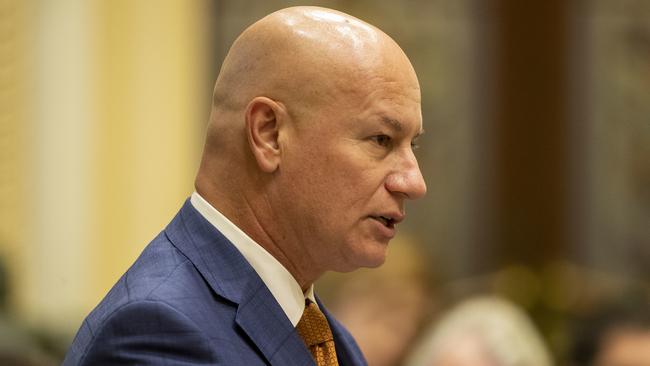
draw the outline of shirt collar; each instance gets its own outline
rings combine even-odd
[[[295,328],[303,313],[306,299],[316,303],[314,294],[313,283],[304,295],[300,286],[287,269],[275,258],[197,193],[193,192],[190,199],[191,203],[195,209],[236,247],[257,273],[276,300]]]

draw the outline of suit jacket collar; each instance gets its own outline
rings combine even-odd
[[[221,296],[237,305],[236,323],[241,327],[272,365],[314,365],[310,354],[282,309],[257,274],[244,258],[229,241],[194,209],[188,199],[177,215],[164,231],[174,246],[191,261],[212,289]]]

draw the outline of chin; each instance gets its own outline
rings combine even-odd
[[[384,264],[385,260],[385,256],[384,255],[381,259],[373,260],[375,261],[370,261],[367,263],[361,266],[361,267],[370,268],[376,268]]]
[[[375,268],[381,266],[385,262],[386,258],[386,245],[381,245],[374,243],[368,246],[370,247],[360,248],[360,252],[356,253],[348,260],[349,268],[345,272],[349,272],[361,268]]]

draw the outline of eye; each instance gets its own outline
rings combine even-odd
[[[390,136],[381,134],[381,135],[372,136],[371,139],[374,142],[379,145],[383,147],[386,147],[390,145],[391,141],[392,140]]]

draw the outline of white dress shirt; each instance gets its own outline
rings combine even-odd
[[[275,258],[215,208],[196,192],[191,195],[191,203],[196,210],[234,245],[257,273],[276,300],[295,328],[303,313],[305,305],[305,299],[309,299],[316,304],[312,284],[304,295],[299,284],[286,268]]]

